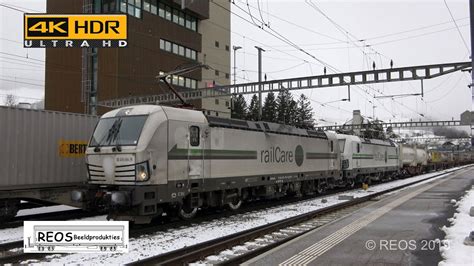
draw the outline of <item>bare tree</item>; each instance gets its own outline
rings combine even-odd
[[[8,106],[12,107],[16,105],[18,101],[18,99],[15,95],[11,94],[7,94],[4,102],[6,106]]]

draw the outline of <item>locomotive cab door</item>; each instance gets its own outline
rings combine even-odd
[[[189,126],[189,131],[188,164],[188,181],[189,179],[191,189],[197,189],[202,187],[203,185],[206,168],[207,168],[205,162],[206,152],[209,151],[208,144],[209,140],[208,136],[208,130],[205,126],[201,125],[196,125],[194,124]]]

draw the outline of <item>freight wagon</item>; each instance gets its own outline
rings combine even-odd
[[[410,176],[420,174],[425,171],[428,163],[428,154],[427,150],[423,147],[415,144],[399,144],[400,154],[400,164],[402,168],[402,174],[406,176]]]
[[[85,150],[98,118],[94,116],[60,112],[4,107],[0,107],[0,139],[3,147],[0,151],[0,220],[9,218],[16,215],[21,200],[75,205],[70,199],[70,190],[87,180],[86,168],[84,158]]]

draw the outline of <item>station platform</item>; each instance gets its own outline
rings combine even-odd
[[[305,234],[285,244],[267,252],[244,263],[243,265],[407,265],[437,265],[442,259],[439,248],[449,244],[435,240],[444,239],[445,233],[440,229],[445,225],[449,225],[448,219],[453,216],[455,209],[452,199],[458,200],[474,183],[474,167],[469,167],[430,182],[418,185],[384,197],[370,204],[361,210],[351,214]]]

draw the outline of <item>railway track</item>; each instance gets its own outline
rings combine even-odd
[[[369,204],[371,200],[377,199],[385,194],[443,175],[464,169],[463,168],[445,172],[429,177],[359,198],[355,198],[351,200],[314,211],[268,224],[198,244],[148,258],[128,264],[129,265],[150,265],[154,264],[167,265],[183,265],[195,262],[200,263],[212,263],[203,261],[205,258],[251,241],[255,244],[255,248],[224,261],[220,260],[213,263],[230,265],[237,265],[291,240],[307,232],[346,215]]]
[[[277,201],[273,200],[260,201],[245,205],[240,209],[235,211],[212,210],[205,212],[201,212],[198,217],[190,221],[184,221],[177,218],[170,218],[158,221],[150,225],[136,225],[130,228],[130,238],[137,238],[141,236],[171,229],[175,229],[185,226],[189,226],[217,219],[224,219],[228,217],[258,210],[263,210],[271,208],[275,208],[289,204],[306,200],[312,200],[317,197],[323,197],[328,194],[333,194],[343,191],[343,189],[338,189],[327,192],[323,194],[309,196],[302,198],[288,197]],[[0,264],[15,263],[19,263],[22,261],[34,259],[35,260],[40,260],[49,254],[41,253],[33,253],[27,254],[22,252],[23,244],[23,240],[0,244]],[[63,219],[58,219],[59,215],[47,220],[65,220]],[[18,226],[23,226],[23,221],[14,221],[14,223],[18,223]],[[31,215],[33,216],[28,218],[41,217],[42,216]],[[31,221],[36,219],[27,219]],[[76,212],[80,210],[72,210]],[[69,211],[64,211],[65,213]]]
[[[243,239],[250,239],[256,235],[261,236],[279,230],[278,228],[290,227],[298,223],[311,219],[311,215],[317,217],[328,214],[325,218],[329,220],[334,220],[335,218],[330,216],[336,213],[343,214],[353,209],[353,205],[362,204],[377,196],[373,194],[364,198],[360,198],[331,207],[316,211],[310,214],[306,214],[287,219],[271,224],[206,242],[168,253],[152,257],[136,262],[138,264],[152,264],[166,262],[165,264],[182,264],[200,260],[209,255],[215,254],[232,246],[238,245],[237,243],[242,243]],[[171,220],[162,220],[155,224],[143,226],[135,226],[130,229],[130,238],[138,238],[144,235],[181,227],[186,226],[191,226],[215,219],[224,219],[231,216],[244,213],[280,207],[288,204],[310,200],[328,195],[333,195],[346,190],[339,189],[330,191],[328,193],[302,198],[295,198],[293,197],[277,201],[271,200],[251,203],[245,206],[238,211],[234,212],[229,211],[203,212],[202,215],[191,221]],[[33,259],[40,260],[49,254],[22,253],[23,241],[15,241],[8,243],[0,244],[0,264],[11,263],[19,263],[19,262]],[[382,192],[376,194],[383,194],[392,191],[442,175],[456,171],[461,169],[446,172]],[[290,232],[299,233],[300,229],[293,228],[286,232],[290,237]],[[252,255],[254,251],[248,253]]]

